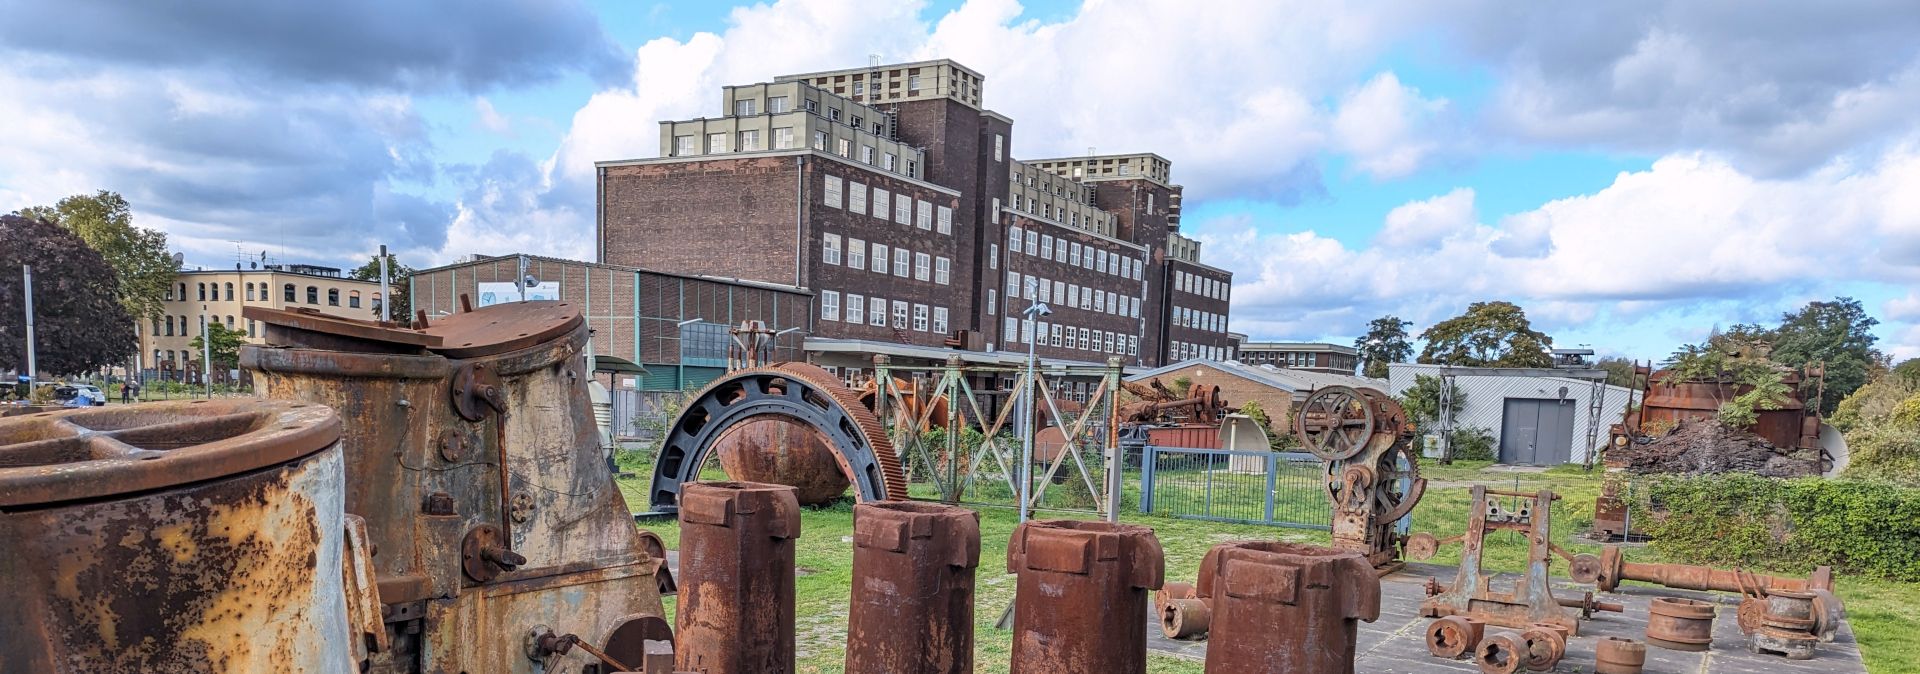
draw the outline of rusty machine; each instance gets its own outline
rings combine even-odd
[[[1427,598],[1421,605],[1421,614],[1431,617],[1463,616],[1490,625],[1519,628],[1545,624],[1566,631],[1569,636],[1578,634],[1578,617],[1590,617],[1594,611],[1620,612],[1621,605],[1596,601],[1590,592],[1580,599],[1555,598],[1550,583],[1550,568],[1554,555],[1572,561],[1576,557],[1552,542],[1551,505],[1561,497],[1546,489],[1530,493],[1488,489],[1485,485],[1473,485],[1468,530],[1457,536],[1439,540],[1426,532],[1410,536],[1407,546],[1408,557],[1418,560],[1430,559],[1442,544],[1462,543],[1462,558],[1453,583],[1445,587],[1430,581]],[[1483,569],[1484,548],[1488,534],[1508,530],[1524,537],[1528,545],[1527,569],[1506,591],[1493,587],[1493,575]],[[1504,508],[1499,497],[1513,498]],[[1578,616],[1567,611],[1568,607],[1580,610]]]
[[[1294,431],[1309,452],[1325,462],[1324,486],[1333,505],[1332,538],[1334,548],[1358,552],[1383,574],[1399,569],[1404,536],[1396,524],[1410,512],[1425,492],[1426,480],[1420,476],[1416,455],[1411,449],[1413,430],[1402,407],[1390,396],[1376,389],[1330,386],[1310,392],[1295,417]]]

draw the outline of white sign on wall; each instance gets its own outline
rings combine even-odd
[[[517,301],[521,299],[519,286],[512,282],[481,282],[477,284],[478,295],[476,308]],[[537,300],[559,300],[560,288],[558,281],[545,281],[526,289],[525,299],[530,301]]]

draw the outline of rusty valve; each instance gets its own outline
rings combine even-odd
[[[1771,592],[1766,598],[1758,628],[1749,634],[1748,650],[1757,654],[1777,654],[1793,660],[1803,660],[1813,657],[1818,638],[1814,634],[1817,621],[1814,611],[1815,597],[1812,593],[1784,591]]]

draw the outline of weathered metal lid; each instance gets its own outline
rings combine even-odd
[[[242,312],[244,318],[294,329],[356,339],[430,348],[438,345],[442,338],[422,331],[382,324],[376,321],[354,319],[318,313],[310,310],[286,310],[263,307],[245,307]]]
[[[430,350],[454,358],[470,358],[499,354],[534,346],[563,336],[580,325],[583,320],[580,311],[569,302],[557,301],[528,301],[500,304],[434,319],[420,332],[440,338],[440,344],[427,346]]]
[[[0,419],[0,508],[47,504],[159,489],[226,477],[291,461],[332,446],[341,438],[342,426],[335,412],[326,406],[290,401],[237,399],[164,402],[43,413]]]

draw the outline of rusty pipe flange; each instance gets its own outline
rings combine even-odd
[[[1172,600],[1197,598],[1197,594],[1195,584],[1182,581],[1166,581],[1161,588],[1154,591],[1153,596],[1154,608],[1158,611],[1164,609]]]
[[[487,583],[503,572],[514,570],[526,562],[525,557],[511,550],[507,540],[499,528],[490,524],[481,524],[468,531],[461,542],[462,569],[469,578],[478,583]]]
[[[1425,561],[1437,555],[1438,541],[1431,533],[1419,532],[1410,535],[1405,544],[1405,554],[1411,559],[1418,561]]]
[[[1620,637],[1606,636],[1600,638],[1595,645],[1596,655],[1595,674],[1641,674],[1646,660],[1646,646],[1638,641]]]
[[[1603,565],[1600,557],[1587,553],[1575,554],[1569,564],[1569,577],[1577,583],[1586,584],[1597,584],[1603,575]]]
[[[1430,623],[1426,631],[1425,642],[1429,651],[1433,656],[1449,659],[1456,659],[1474,653],[1484,633],[1484,622],[1461,616],[1445,616],[1437,619]]]
[[[1475,662],[1484,674],[1514,674],[1524,667],[1528,659],[1529,649],[1525,640],[1517,632],[1503,632],[1485,637],[1475,649]]]
[[[1531,623],[1521,635],[1527,647],[1526,666],[1531,671],[1550,671],[1565,655],[1570,630],[1562,626],[1542,623]]]
[[[1321,388],[1310,393],[1295,416],[1294,431],[1309,452],[1324,461],[1341,461],[1355,456],[1367,446],[1376,428],[1376,408],[1366,396],[1354,388],[1336,385]]]
[[[1191,639],[1201,637],[1209,631],[1211,615],[1210,608],[1205,601],[1197,598],[1172,599],[1160,610],[1162,632],[1166,637],[1174,639]]]
[[[140,492],[221,478],[295,460],[337,444],[342,434],[342,425],[333,409],[320,405],[277,400],[233,399],[165,402],[38,413],[0,419],[0,507],[38,505]]]
[[[1599,565],[1595,581],[1597,589],[1603,592],[1612,592],[1617,588],[1621,580],[1624,562],[1622,550],[1619,546],[1609,545],[1604,547],[1599,558]]]
[[[1682,598],[1656,597],[1649,603],[1648,618],[1645,636],[1648,644],[1671,650],[1697,652],[1708,650],[1712,639],[1712,625],[1715,609],[1713,604],[1703,601]]]
[[[462,418],[471,422],[481,421],[491,413],[505,411],[505,395],[499,375],[485,363],[469,362],[461,366],[456,370],[450,386],[451,401],[457,414]]]

